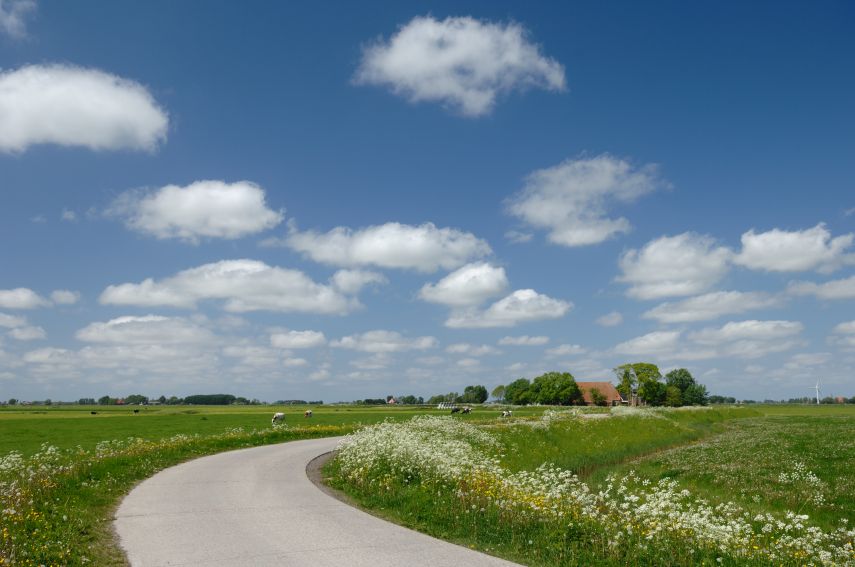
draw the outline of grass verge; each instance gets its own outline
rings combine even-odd
[[[312,438],[342,435],[353,431],[357,424],[338,424],[244,430],[237,427],[220,434],[202,435],[181,434],[155,441],[133,438],[122,441],[103,441],[93,449],[59,449],[47,445],[29,457],[13,451],[0,460],[0,565],[31,566],[48,565],[126,565],[124,554],[117,546],[112,529],[112,516],[118,501],[138,482],[165,468],[196,457],[234,449]]]

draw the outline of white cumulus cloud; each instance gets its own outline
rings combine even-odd
[[[0,290],[0,308],[15,309],[30,309],[49,306],[50,302],[32,290],[27,288],[16,288],[14,289]]]
[[[204,180],[194,182],[186,186],[168,185],[155,190],[136,190],[125,192],[116,199],[108,210],[108,214],[123,218],[128,228],[161,239],[176,238],[195,243],[201,238],[215,238],[234,239],[257,233],[274,227],[282,221],[283,212],[269,209],[265,201],[265,192],[260,186],[248,181],[240,181],[232,183],[216,180]]]
[[[855,276],[843,279],[834,280],[820,284],[809,282],[792,282],[788,287],[788,292],[795,295],[812,295],[820,299],[832,300],[839,299],[851,299],[855,298]]]
[[[26,325],[26,318],[24,317],[16,316],[0,313],[0,327],[11,329],[24,326]]]
[[[144,316],[123,316],[104,322],[94,322],[77,331],[75,335],[80,341],[99,343],[130,344],[142,345],[147,344],[196,344],[209,343],[214,340],[214,335],[210,331],[195,323],[183,318],[152,315]]]
[[[761,233],[755,233],[753,229],[741,235],[742,250],[734,259],[735,263],[751,269],[780,272],[816,270],[829,273],[844,263],[853,263],[855,256],[844,253],[855,241],[855,234],[847,234],[833,238],[823,223],[802,231],[786,231],[775,229]]]
[[[168,117],[164,110],[159,107],[147,89],[138,83],[98,70],[62,65],[32,65],[0,73],[0,151],[20,152],[35,144],[56,144],[64,146],[82,146],[94,150],[130,149],[152,151],[167,137]]]
[[[387,86],[394,92],[414,102],[429,101],[442,103],[467,116],[475,117],[487,114],[492,110],[499,94],[533,87],[559,91],[565,89],[565,74],[561,63],[542,55],[538,46],[530,42],[524,27],[514,23],[505,24],[482,21],[469,17],[450,17],[440,21],[426,15],[412,19],[387,41],[380,39],[363,49],[362,60],[355,76],[355,83]]]
[[[309,330],[303,331],[290,330],[271,334],[270,338],[270,342],[273,347],[284,349],[302,349],[319,347],[326,344],[326,337],[322,332]]]
[[[439,344],[433,336],[423,336],[410,339],[395,331],[381,330],[374,330],[360,334],[356,334],[344,337],[330,344],[335,347],[348,349],[371,353],[388,353],[435,348]]]
[[[435,284],[424,284],[419,293],[420,298],[429,302],[458,307],[478,305],[487,299],[502,294],[507,288],[509,284],[504,268],[493,266],[487,263],[480,262],[466,265],[449,274]]]
[[[506,336],[499,340],[499,345],[520,346],[540,346],[548,343],[550,339],[546,336],[532,336],[525,335],[521,336]]]
[[[724,277],[728,271],[732,252],[727,248],[717,246],[712,238],[687,232],[673,237],[663,236],[648,243],[640,250],[633,249],[626,252],[620,257],[619,264],[623,274],[616,279],[632,285],[626,293],[631,297],[645,300],[674,296],[684,296],[697,294],[706,291]]]
[[[741,313],[749,310],[773,307],[780,304],[780,298],[764,292],[719,291],[705,294],[677,302],[669,302],[663,303],[644,313],[643,317],[657,320],[664,323],[678,323],[709,320],[717,318],[724,315]]]
[[[494,303],[484,310],[474,309],[467,309],[453,312],[444,325],[451,328],[477,328],[512,327],[520,323],[563,317],[574,306],[571,302],[555,299],[530,289],[520,289]]]
[[[605,154],[593,158],[569,159],[556,166],[535,171],[526,178],[525,186],[520,192],[509,199],[507,207],[509,212],[533,227],[547,230],[549,242],[566,246],[582,246],[600,243],[618,234],[628,232],[632,226],[625,217],[611,218],[608,210],[615,204],[625,204],[668,184],[659,178],[657,165],[650,164],[640,167],[634,167],[627,161]]]
[[[492,252],[486,241],[477,238],[473,234],[450,228],[437,228],[432,222],[416,226],[391,222],[356,230],[345,227],[337,227],[326,233],[311,231],[301,232],[295,229],[284,239],[285,246],[302,253],[316,262],[338,266],[350,266],[371,265],[384,268],[412,269],[423,272],[433,272],[439,269],[455,269],[471,259],[486,256]]]
[[[301,271],[270,266],[260,261],[241,259],[220,261],[185,270],[159,281],[150,278],[138,283],[127,283],[108,286],[100,295],[100,303],[109,305],[162,306],[185,308],[195,308],[197,302],[205,300],[224,300],[227,312],[245,312],[263,310],[271,311],[331,314],[343,314],[359,306],[357,300],[345,296],[330,286],[317,283]]]

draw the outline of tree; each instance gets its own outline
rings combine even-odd
[[[651,406],[661,406],[665,402],[666,394],[666,387],[664,383],[654,380],[646,380],[639,385],[638,392],[638,396]]]
[[[591,398],[595,406],[606,406],[607,402],[606,398],[599,389],[595,388],[591,388],[589,391],[591,395]]]
[[[683,405],[682,393],[678,387],[673,385],[667,385],[666,388],[665,405],[672,407],[678,407]]]
[[[708,395],[706,385],[696,383],[689,386],[682,394],[682,400],[684,405],[696,405],[705,406],[708,402]]]
[[[681,394],[685,392],[687,388],[697,383],[688,370],[684,368],[679,368],[671,371],[665,376],[666,385],[677,387],[681,393]]]
[[[148,397],[138,394],[133,394],[126,397],[125,400],[126,404],[135,405],[144,404],[148,402]]]
[[[14,398],[10,398],[7,403],[9,404],[7,405],[17,405],[18,401],[18,400]]]
[[[621,380],[618,389],[624,396],[628,396],[627,387],[631,387],[633,375],[637,389],[638,396],[650,405],[662,405],[665,400],[665,385],[660,382],[662,375],[658,368],[655,364],[642,362],[622,365],[615,369],[615,373],[619,376]]]
[[[101,405],[110,405],[115,402],[114,401],[110,396],[106,395],[101,397],[98,400],[98,404]]]
[[[94,405],[96,404],[96,400],[92,398],[81,398],[77,401],[79,405]]]
[[[491,395],[493,398],[500,402],[504,401],[505,393],[505,385],[498,385],[492,390]]]
[[[460,398],[461,403],[482,403],[486,401],[489,396],[488,392],[485,386],[481,385],[473,385],[471,386],[466,386],[463,394]]]
[[[445,402],[445,396],[443,395],[434,395],[429,398],[427,403],[430,405],[434,405]]]
[[[619,382],[616,388],[625,400],[631,400],[632,393],[636,389],[638,384],[637,379],[633,370],[629,365],[625,365],[613,369]]]
[[[505,391],[505,401],[508,403],[518,405],[524,405],[528,403],[530,398],[528,391],[531,385],[529,380],[525,378],[519,378],[506,386]]]
[[[552,371],[544,374],[535,378],[532,382],[530,390],[532,400],[541,404],[562,405],[567,405],[578,403],[583,399],[582,394],[572,375],[567,372],[561,373]]]

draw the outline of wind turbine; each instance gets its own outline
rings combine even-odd
[[[816,402],[818,406],[820,403],[820,383],[818,379],[815,387],[816,393]]]

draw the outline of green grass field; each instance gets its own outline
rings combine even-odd
[[[93,447],[100,441],[135,437],[156,440],[178,434],[214,435],[233,427],[252,428],[268,428],[273,413],[280,411],[286,412],[286,423],[292,425],[332,425],[369,424],[387,419],[400,420],[423,414],[445,415],[449,411],[426,406],[350,406],[323,405],[319,406],[42,406],[7,406],[0,409],[0,456],[14,450],[27,455],[35,453],[44,442],[60,448]],[[460,418],[476,420],[498,415],[500,410],[488,408]],[[534,415],[543,412],[543,407],[520,410],[519,415]],[[302,417],[305,409],[313,409],[313,416],[310,420]]]
[[[109,528],[113,507],[136,482],[168,466],[195,457],[231,449],[321,436],[342,435],[385,421],[402,423],[421,415],[444,416],[450,412],[427,407],[314,406],[312,419],[303,418],[304,406],[157,406],[153,407],[89,406],[31,407],[0,407],[0,508],[15,511],[3,515],[0,533],[0,565],[80,564],[123,565],[124,559]],[[733,501],[754,514],[798,511],[824,530],[833,528],[842,517],[854,522],[855,466],[855,406],[762,406],[721,408],[694,411],[670,410],[605,417],[603,409],[555,413],[544,407],[515,409],[513,420],[498,419],[499,407],[478,408],[470,415],[453,418],[490,435],[500,445],[495,462],[510,474],[533,474],[546,462],[577,474],[583,483],[602,488],[609,474],[625,475],[630,469],[648,479],[674,478],[682,488],[713,503]],[[688,565],[717,560],[715,552],[702,554],[674,541],[660,548],[635,540],[645,550],[629,556],[616,555],[606,534],[594,523],[582,521],[559,529],[527,514],[509,516],[479,500],[482,512],[470,514],[473,501],[404,479],[397,485],[386,475],[384,489],[347,483],[334,462],[328,471],[339,485],[365,506],[393,520],[457,542],[534,565],[614,564],[619,563]],[[276,410],[286,412],[286,428],[272,428],[269,419]],[[765,563],[750,561],[721,552],[723,564]],[[45,451],[43,444],[59,448]]]
[[[855,406],[752,406],[739,408],[649,411],[604,418],[592,416],[535,420],[517,423],[483,424],[470,436],[471,449],[462,452],[452,444],[431,446],[438,433],[419,439],[418,432],[399,431],[386,438],[377,431],[373,440],[327,466],[332,482],[367,508],[387,518],[446,539],[530,565],[754,565],[853,564],[853,483],[855,479]],[[456,449],[460,461],[476,453],[469,470],[455,470],[445,453]],[[499,447],[487,450],[477,430],[488,434]],[[574,481],[557,470],[579,475]],[[546,462],[558,468],[538,469]]]

